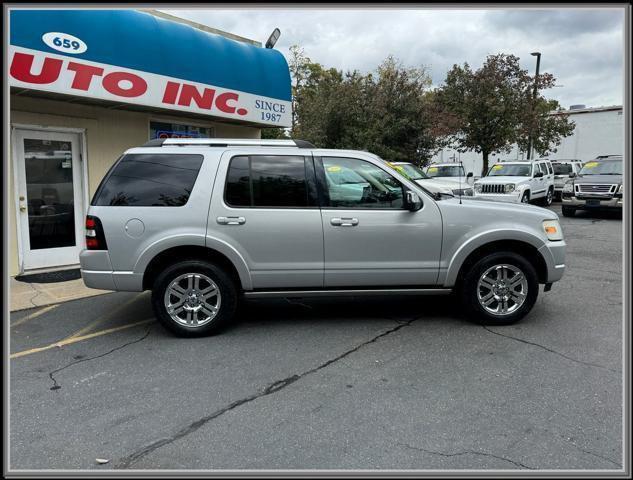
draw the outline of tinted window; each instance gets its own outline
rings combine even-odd
[[[553,163],[554,172],[555,174],[560,175],[565,175],[571,173],[572,173],[572,164],[566,163],[555,163],[554,165]]]
[[[492,166],[488,172],[488,176],[531,176],[531,165],[515,164],[509,164],[499,163]]]
[[[181,154],[128,154],[123,157],[104,180],[95,194],[92,204],[102,206],[181,206],[186,204],[193,187],[203,160],[203,155]]]
[[[368,162],[356,159],[326,157],[322,159],[325,175],[326,184],[329,196],[329,206],[336,208],[363,208],[402,209],[404,204],[403,197],[403,185],[392,176],[378,167]]]
[[[239,207],[309,207],[305,160],[303,156],[252,156],[250,157],[236,157],[232,159],[229,168],[225,193],[225,199],[228,205]]]

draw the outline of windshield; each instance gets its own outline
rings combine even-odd
[[[445,165],[441,166],[433,165],[427,169],[427,175],[430,177],[455,177],[464,176],[464,168],[460,165]]]
[[[573,172],[571,163],[554,163],[552,164],[554,171],[554,173],[558,175],[565,175]]]
[[[386,162],[390,167],[394,169],[407,178],[413,180],[425,179],[429,178],[420,168],[412,164],[407,163],[397,164]]]
[[[600,161],[592,161],[585,163],[583,167],[580,172],[581,175],[622,175],[622,160],[612,160],[608,161],[602,160]]]
[[[531,176],[531,165],[519,164],[508,164],[504,163],[502,164],[496,164],[491,167],[488,173],[488,176]]]

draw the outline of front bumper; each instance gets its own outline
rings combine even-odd
[[[580,209],[621,209],[623,205],[623,197],[586,197],[580,198],[563,194],[562,201],[564,206]]]
[[[487,199],[495,201],[514,203],[520,203],[521,195],[522,192],[518,191],[514,191],[514,192],[507,194],[478,193],[474,192],[474,198],[478,198]]]
[[[565,264],[566,244],[563,239],[560,241],[549,241],[539,249],[539,252],[545,261],[547,268],[547,278],[545,283],[550,283],[558,281],[563,277],[565,269]]]

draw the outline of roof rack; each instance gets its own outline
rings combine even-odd
[[[241,146],[257,146],[280,147],[309,148],[317,148],[311,143],[303,140],[281,139],[239,139],[217,138],[165,138],[161,139],[154,139],[147,142],[141,146],[146,147],[179,146],[205,146],[218,147]]]

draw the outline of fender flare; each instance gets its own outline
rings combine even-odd
[[[484,231],[470,238],[462,244],[452,256],[448,265],[444,282],[444,286],[451,287],[455,285],[460,270],[466,259],[477,249],[491,243],[499,241],[514,241],[524,243],[534,247],[537,251],[546,244],[542,239],[532,233],[514,228],[504,228],[491,231]]]
[[[187,245],[201,247],[216,251],[228,259],[234,267],[238,274],[242,288],[246,290],[252,290],[252,281],[249,269],[245,260],[242,256],[236,249],[226,242],[220,239],[199,234],[194,235],[188,234],[165,237],[150,245],[140,254],[134,268],[134,274],[144,274],[147,267],[154,258],[161,253],[171,248],[187,246]]]

